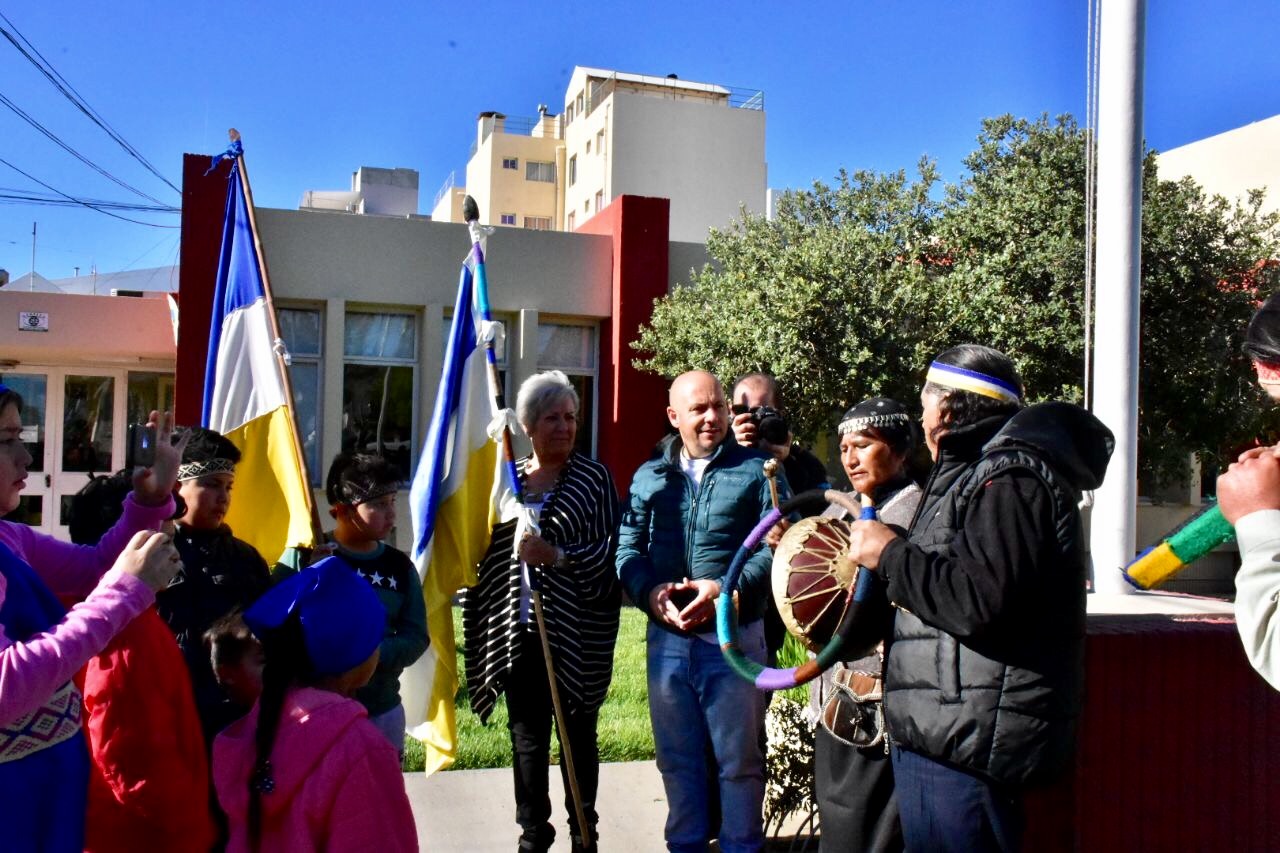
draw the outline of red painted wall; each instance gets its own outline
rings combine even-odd
[[[609,468],[624,494],[637,467],[649,457],[655,443],[665,434],[667,379],[636,370],[631,362],[638,355],[630,346],[637,336],[639,327],[650,319],[654,300],[668,293],[669,199],[622,195],[575,231],[613,237],[612,315],[602,331],[597,446],[599,460]]]
[[[179,301],[180,316],[177,351],[175,390],[175,421],[181,425],[194,425],[200,423],[206,357],[218,258],[220,252],[231,161],[222,161],[208,176],[212,155],[185,154],[183,161],[183,199],[181,219]]]

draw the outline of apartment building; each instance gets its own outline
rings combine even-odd
[[[765,119],[763,92],[710,84],[578,66],[573,72],[560,117],[540,107],[536,118],[515,118],[492,112],[481,113],[463,188],[450,176],[435,197],[432,214],[435,221],[461,222],[461,201],[466,193],[475,197],[486,223],[574,231],[623,194],[670,199],[671,207],[670,237],[676,241],[705,242],[708,227],[725,227],[745,209],[760,214],[766,205]]]
[[[299,210],[317,210],[372,215],[407,217],[418,216],[419,173],[415,169],[401,168],[381,168],[362,166],[352,173],[350,190],[306,190],[299,205]]]

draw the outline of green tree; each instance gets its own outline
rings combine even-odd
[[[1031,121],[1005,116],[984,121],[964,179],[941,192],[934,164],[923,160],[910,181],[904,173],[841,172],[835,185],[784,194],[773,222],[748,215],[707,242],[713,264],[693,274],[691,282],[656,303],[653,318],[633,346],[646,355],[637,365],[667,375],[698,366],[727,378],[757,368],[775,373],[801,435],[829,430],[835,414],[862,397],[878,393],[914,401],[929,357],[963,340],[983,342],[1006,351],[1019,363],[1031,399],[1081,399],[1084,368],[1085,135],[1069,117]],[[1185,473],[1188,452],[1217,453],[1263,428],[1261,401],[1239,349],[1242,328],[1270,280],[1257,261],[1278,256],[1277,216],[1261,214],[1258,194],[1241,205],[1207,197],[1191,180],[1161,181],[1154,155],[1147,155],[1143,197],[1143,288],[1140,465],[1149,483],[1168,482]]]
[[[817,182],[811,191],[784,194],[773,222],[748,214],[726,231],[711,233],[707,249],[715,263],[695,272],[690,284],[657,301],[652,318],[633,346],[650,354],[639,366],[668,376],[696,366],[710,370],[726,380],[753,370],[766,370],[776,376],[798,434],[812,435],[829,428],[834,415],[869,393],[917,394],[924,353],[941,338],[936,326],[944,307],[931,302],[938,289],[931,281],[941,272],[930,256],[940,203],[931,194],[938,180],[932,163],[921,161],[917,176],[841,172],[834,187]]]

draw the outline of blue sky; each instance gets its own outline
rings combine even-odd
[[[294,208],[306,189],[345,189],[358,165],[411,167],[420,171],[422,213],[451,169],[462,173],[477,113],[491,108],[515,116],[532,115],[540,101],[559,111],[573,66],[587,65],[764,90],[770,186],[796,187],[833,176],[839,168],[910,169],[922,154],[935,158],[947,179],[956,180],[985,115],[1084,114],[1087,2],[850,0],[796,4],[753,2],[538,3],[274,2],[165,3],[134,0],[100,3],[19,0],[1,11],[108,122],[179,186],[182,153],[221,151],[231,125],[242,131],[256,200],[262,206]],[[1165,149],[1280,113],[1280,2],[1259,0],[1212,4],[1197,0],[1152,0],[1147,11],[1145,132],[1150,146]],[[128,224],[92,211],[0,202],[0,264],[15,278],[30,271],[32,221],[38,221],[37,271],[48,277],[163,265],[177,260],[178,230]],[[81,153],[127,182],[171,205],[181,200],[74,109],[7,41],[0,40],[0,92]],[[71,196],[122,201],[140,200],[65,154],[5,107],[0,107],[0,157]],[[0,191],[42,189],[0,163]],[[152,214],[136,218],[176,226],[178,217]]]

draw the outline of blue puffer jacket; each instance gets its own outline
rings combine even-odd
[[[669,436],[660,446],[660,455],[641,465],[632,479],[628,504],[622,518],[616,562],[619,576],[633,603],[647,613],[650,591],[660,583],[694,579],[723,579],[732,559],[754,526],[772,507],[769,485],[761,467],[768,455],[739,445],[730,437],[715,450],[695,494],[692,482],[680,468],[679,455],[682,446],[679,436]],[[745,566],[738,586],[740,622],[745,624],[762,616],[769,591],[770,550],[762,545]],[[790,496],[782,470],[778,472],[780,500]]]

